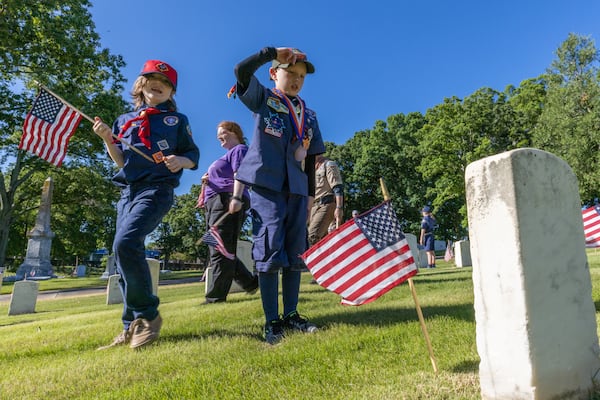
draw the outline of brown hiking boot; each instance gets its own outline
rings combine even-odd
[[[150,321],[143,318],[139,318],[133,321],[130,327],[131,337],[130,346],[132,349],[136,349],[142,346],[147,345],[155,341],[159,337],[159,333],[162,325],[162,319],[159,314],[154,320]]]
[[[116,336],[111,344],[97,348],[97,350],[104,350],[113,347],[121,345],[124,345],[130,342],[131,338],[131,335],[130,330],[124,330],[117,336]]]

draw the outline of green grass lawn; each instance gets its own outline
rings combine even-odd
[[[259,295],[231,294],[227,303],[202,306],[204,284],[200,282],[160,287],[161,311],[164,321],[161,337],[157,343],[137,351],[122,347],[97,352],[96,347],[109,343],[120,330],[121,305],[105,305],[105,295],[38,301],[35,314],[7,316],[8,303],[0,303],[0,399],[358,399],[480,399],[478,372],[479,358],[476,349],[471,268],[456,268],[442,261],[436,270],[421,270],[414,280],[439,370],[438,375],[434,373],[408,284],[399,286],[372,303],[358,307],[341,306],[339,297],[316,285],[309,284],[311,276],[303,273],[299,311],[323,328],[313,335],[289,334],[280,345],[270,347],[262,339],[263,315]],[[589,252],[594,302],[600,302],[600,255]]]

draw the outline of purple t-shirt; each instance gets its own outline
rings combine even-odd
[[[214,161],[210,166],[208,170],[208,183],[206,186],[204,196],[204,201],[219,193],[232,193],[234,186],[234,173],[237,172],[241,162],[249,148],[244,144],[239,144],[228,150],[226,154]],[[247,187],[244,190],[243,196],[249,197]]]

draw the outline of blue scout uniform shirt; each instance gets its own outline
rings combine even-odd
[[[298,140],[287,109],[284,103],[269,89],[263,86],[253,75],[247,89],[243,94],[238,93],[240,100],[252,111],[255,122],[253,137],[247,153],[236,174],[236,179],[251,186],[255,185],[279,192],[285,191],[299,195],[308,196],[308,178],[302,167],[302,162],[295,159],[294,155],[297,148],[302,145],[302,141]],[[324,153],[326,149],[322,139],[315,112],[305,108],[305,119],[304,136],[311,138],[310,144],[307,150],[307,155],[314,155]]]
[[[183,114],[173,111],[168,111],[168,101],[157,106],[162,112],[156,114],[148,115],[150,128],[150,136],[151,148],[149,149],[143,144],[138,136],[138,131],[141,121],[135,122],[128,130],[124,132],[122,137],[129,143],[151,158],[159,152],[162,152],[163,156],[176,155],[186,157],[196,164],[193,169],[197,169],[199,157],[199,150],[193,141],[191,130],[187,117]],[[130,184],[141,184],[170,183],[174,188],[178,186],[183,169],[175,173],[170,172],[163,162],[157,163],[151,162],[130,149],[127,145],[118,142],[117,146],[123,151],[124,165],[113,178],[113,182],[118,186],[123,187]],[[136,111],[120,115],[113,125],[113,133],[118,134],[127,121],[138,116],[147,106],[144,106]]]
[[[421,228],[426,230],[425,231],[425,235],[432,235],[437,226],[436,219],[429,215],[423,217],[421,224]]]

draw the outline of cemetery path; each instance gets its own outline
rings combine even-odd
[[[63,290],[51,290],[38,292],[37,300],[51,300],[82,296],[100,295],[106,293],[106,287],[96,287],[94,288],[71,289]],[[195,277],[193,278],[189,278],[174,280],[167,280],[159,281],[159,286],[165,286],[192,283],[199,283],[199,278]],[[0,303],[10,302],[11,296],[13,294],[4,294],[0,296]]]

